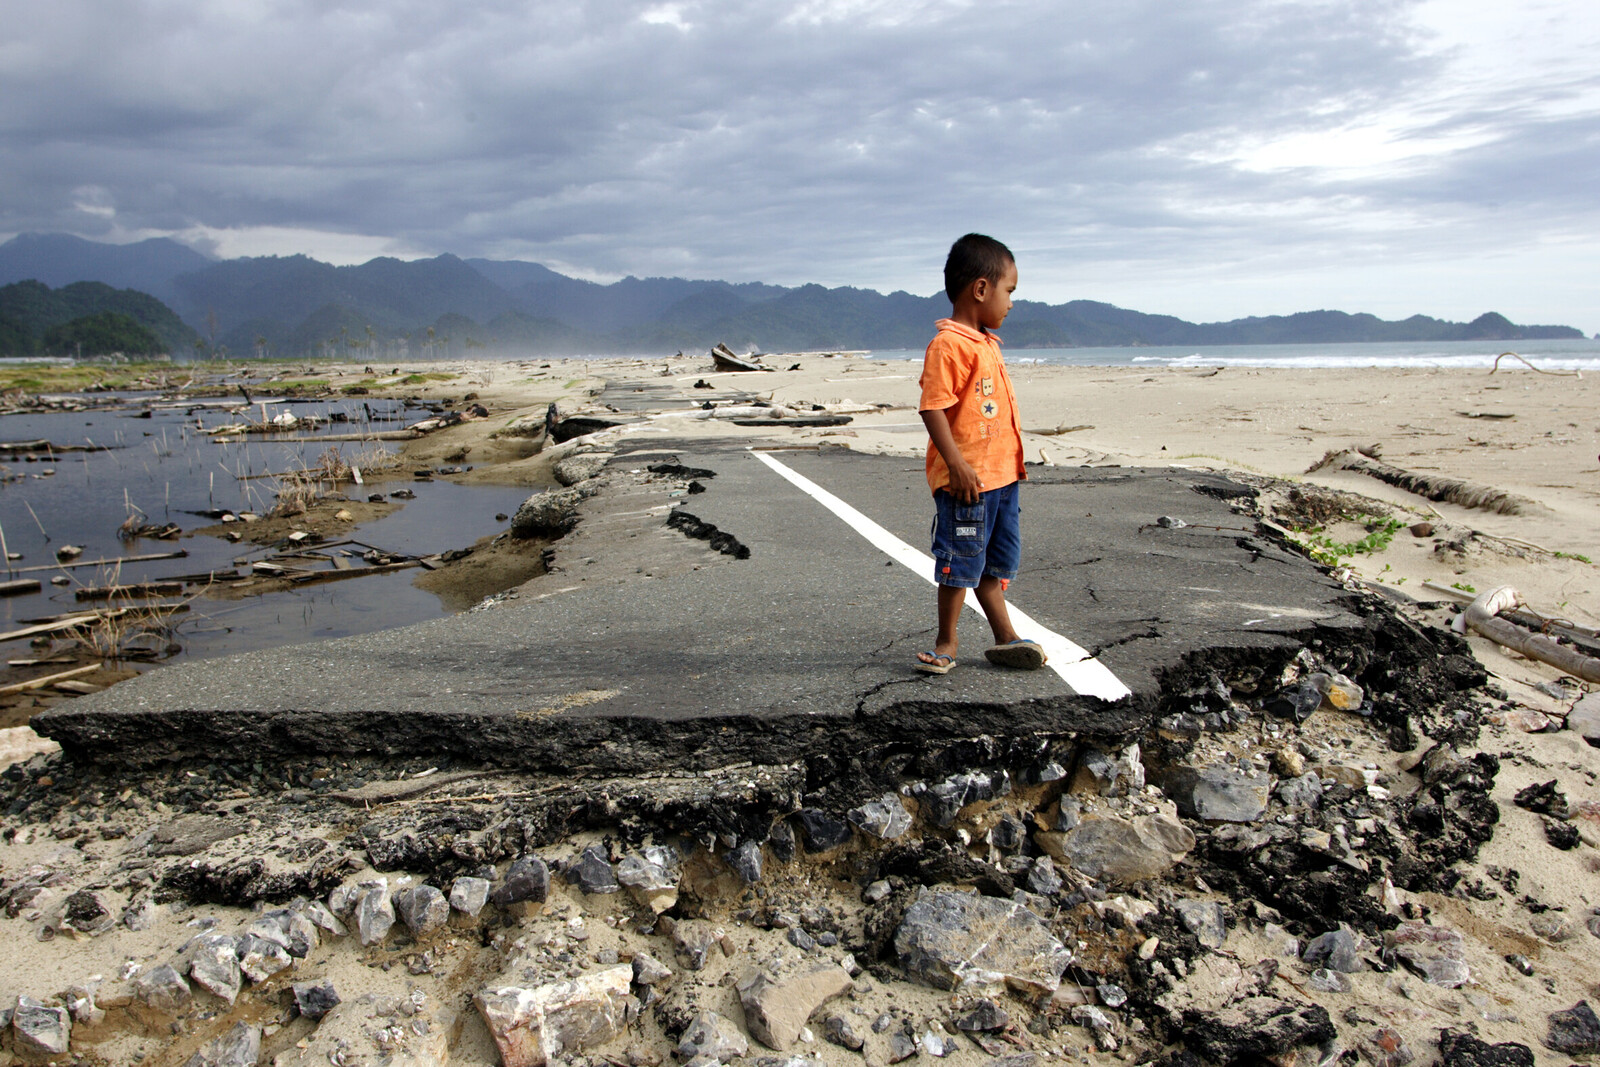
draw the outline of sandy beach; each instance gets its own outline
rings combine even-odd
[[[1446,626],[1456,604],[1496,586],[1515,586],[1533,610],[1589,628],[1599,626],[1600,406],[1595,379],[1526,371],[1150,369],[1014,366],[1030,461],[1059,466],[1183,467],[1228,473],[1259,490],[1263,521],[1326,554],[1349,589],[1387,590],[1420,625]],[[1560,723],[1586,687],[1558,684],[1560,672],[1473,635],[1467,640],[1491,678],[1462,754],[1498,753],[1499,826],[1451,893],[1374,889],[1376,910],[1464,933],[1461,958],[1474,977],[1460,988],[1426,983],[1393,961],[1313,984],[1285,952],[1280,915],[1217,891],[1190,865],[1142,888],[1153,903],[1117,897],[1077,946],[1079,967],[1112,974],[1145,947],[1150,930],[1195,952],[1179,985],[1101,1030],[1075,1007],[1109,1002],[1082,970],[1044,1007],[998,996],[1017,1017],[1001,1041],[956,1044],[950,1018],[974,999],[907,983],[887,965],[862,972],[837,1008],[868,1039],[860,1052],[823,1039],[820,1014],[795,1052],[832,1066],[886,1063],[891,1047],[873,1024],[950,1035],[952,1064],[988,1063],[996,1053],[1109,1064],[1156,1059],[1139,1013],[1219,1010],[1271,960],[1282,960],[1278,993],[1340,1018],[1340,1049],[1389,1067],[1373,1028],[1389,1029],[1427,1064],[1442,1028],[1473,1029],[1486,1040],[1544,1048],[1547,1016],[1600,991],[1592,883],[1600,861],[1600,754]],[[557,880],[544,907],[472,921],[458,914],[439,932],[364,948],[328,936],[312,959],[242,995],[236,1009],[198,991],[178,1024],[142,998],[136,982],[199,929],[240,930],[254,918],[247,909],[202,902],[146,903],[142,836],[180,812],[237,821],[235,844],[196,845],[198,855],[232,861],[290,822],[281,850],[319,840],[334,879],[348,885],[377,876],[354,843],[377,806],[310,823],[253,799],[263,773],[244,765],[186,791],[181,781],[115,800],[114,781],[84,778],[94,797],[19,819],[0,848],[0,876],[8,893],[36,870],[71,871],[0,923],[0,995],[53,996],[91,976],[103,1012],[77,1031],[103,1063],[175,1064],[239,1019],[264,1028],[273,1063],[448,1063],[486,1066],[501,1061],[469,996],[500,969],[555,978],[683,949],[690,923],[655,927],[629,894],[593,896]],[[547,489],[555,462],[643,434],[670,440],[727,437],[800,448],[846,448],[918,458],[926,441],[917,413],[917,363],[802,354],[769,358],[774,373],[717,373],[706,358],[575,360],[407,365],[441,378],[406,391],[459,400],[469,391],[491,414],[405,444],[407,464],[472,463],[465,480]],[[855,945],[872,914],[852,873],[867,862],[849,845],[842,856],[769,866],[767,880],[753,892],[703,847],[684,863],[683,890],[726,941],[707,966],[660,986],[670,1010],[646,1011],[629,1035],[589,1054],[589,1065],[656,1067],[698,1009],[740,1017],[733,986],[745,964],[793,954],[795,920]],[[1396,753],[1373,721],[1326,709],[1286,736],[1274,724],[1200,736],[1193,759],[1256,760],[1284,779],[1312,764],[1390,795],[1420,788],[1416,759],[1432,742]],[[1413,474],[1470,483],[1522,498],[1517,515],[1428,499],[1355,470],[1313,467],[1326,456],[1355,450]],[[956,826],[975,857],[999,861],[992,837],[1008,812],[1037,830],[1056,823],[1059,782],[967,808]],[[541,546],[500,538],[424,579],[436,590],[469,580],[483,590],[523,581]],[[67,890],[83,886],[102,892],[108,906],[141,908],[138,929],[56,935]],[[1171,909],[1174,897],[1215,900],[1229,910],[1228,949],[1208,954],[1163,911],[1141,932],[1145,908]],[[1558,776],[1582,842],[1571,848],[1547,845],[1546,817],[1512,801],[1515,793]],[[350,1005],[320,1027],[288,1007],[301,967],[336,984]],[[540,421],[551,402],[563,413],[612,416],[620,425],[555,446],[516,428]],[[19,765],[9,781],[21,799],[56,796],[77,773],[47,758]],[[737,427],[713,412],[762,404],[786,418],[847,414],[844,425]],[[556,788],[548,781],[464,777],[461,794]],[[422,766],[359,769],[345,763],[330,771],[341,783],[423,770]],[[369,377],[362,367],[317,367],[334,389]],[[545,851],[566,861],[601,837],[587,834]],[[1350,835],[1379,833],[1368,817],[1350,825]],[[1367,961],[1384,959],[1379,943],[1362,941]],[[1056,1022],[1024,1026],[1033,1009]]]

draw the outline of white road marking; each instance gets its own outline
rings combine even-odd
[[[1106,667],[1079,645],[1039,624],[1014,604],[1008,603],[1009,612],[1018,633],[1040,643],[1048,659],[1047,665],[1077,693],[1113,700],[1131,695],[1131,690]],[[773,458],[769,452],[751,451],[752,455],[795,486],[815,499],[887,555],[934,585],[934,558],[915,549],[879,524],[819,485]],[[973,597],[967,597],[965,605],[981,614],[981,609]]]

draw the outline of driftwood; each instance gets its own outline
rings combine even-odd
[[[72,678],[100,670],[102,665],[97,663],[84,666],[26,681],[0,687],[0,695],[9,695],[43,687]]]
[[[771,371],[776,369],[757,362],[757,357],[740,357],[727,348],[725,344],[719,343],[710,352],[715,366],[720,370],[738,372]]]
[[[1519,592],[1512,587],[1503,586],[1480,595],[1464,610],[1460,618],[1460,626],[1474,630],[1485,637],[1526,657],[1539,660],[1581,680],[1600,684],[1600,658],[1582,654],[1543,635],[1529,632],[1497,616],[1500,612],[1522,606],[1524,602]]]
[[[1307,475],[1326,468],[1355,471],[1432,500],[1509,515],[1518,515],[1549,510],[1542,503],[1510,492],[1461,480],[1413,472],[1390,465],[1354,450],[1330,451],[1308,469]]]
[[[128,599],[177,596],[182,594],[184,586],[181,581],[156,581],[97,587],[84,587],[75,591],[75,599],[81,601],[96,601],[123,598]]]
[[[42,585],[38,579],[16,579],[7,581],[0,581],[0,596],[13,596],[41,591]]]
[[[107,559],[66,561],[45,565],[39,565],[14,569],[14,573],[23,573],[66,569],[93,566],[115,566],[125,563],[161,560],[187,557],[188,552],[182,549],[169,552],[146,554]]]

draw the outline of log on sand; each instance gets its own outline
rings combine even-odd
[[[1306,470],[1308,474],[1327,468],[1355,471],[1432,500],[1509,515],[1548,512],[1548,508],[1538,501],[1502,490],[1461,480],[1413,472],[1387,464],[1367,454],[1348,449],[1330,452]]]

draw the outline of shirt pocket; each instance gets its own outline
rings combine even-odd
[[[986,509],[982,500],[970,505],[957,503],[954,508],[954,517],[952,533],[953,554],[959,557],[970,557],[980,554],[986,543]]]

